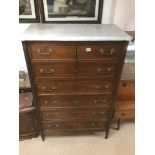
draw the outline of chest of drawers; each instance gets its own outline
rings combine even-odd
[[[68,39],[58,38],[58,33],[65,29],[67,32],[66,25],[60,29],[57,29],[57,34],[54,34],[55,30],[47,24],[42,30],[36,26],[35,32],[39,32],[37,35],[43,34],[43,36],[48,32],[46,30],[53,31],[49,40],[44,38],[34,39],[24,39],[23,42],[24,51],[31,82],[37,114],[41,135],[44,141],[45,135],[64,133],[76,133],[106,131],[106,139],[108,136],[109,130],[114,108],[114,98],[121,73],[125,57],[127,44],[130,37],[123,33],[128,38],[119,40],[104,40],[104,36],[98,41],[96,41],[93,35],[92,40],[87,41],[82,36],[81,39],[73,39],[71,35],[75,35],[76,30],[70,32],[70,35]],[[103,31],[104,26],[98,26],[99,30]],[[34,27],[33,25],[28,31],[30,31],[32,36],[32,30]],[[96,25],[91,25],[93,31]],[[76,27],[76,25],[71,25],[77,29],[82,29]],[[99,32],[94,32],[96,33],[100,35]]]

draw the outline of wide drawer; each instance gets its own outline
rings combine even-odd
[[[123,119],[130,118],[135,118],[135,110],[117,110],[116,109],[114,118],[116,119],[120,119],[123,118],[121,119],[125,118]]]
[[[34,43],[30,43],[28,47],[29,52],[31,60],[34,60],[49,59],[47,60],[52,59],[62,60],[69,59],[75,59],[76,53],[76,48],[75,46],[71,46],[59,45],[53,44],[49,42],[32,42]]]
[[[75,77],[75,63],[73,62],[60,62],[62,63],[54,62],[50,63],[48,62],[44,63],[46,62],[40,62],[38,63],[33,63],[32,67],[34,74],[34,75],[36,78],[43,77]]]
[[[36,84],[38,94],[84,94],[103,93],[107,94],[112,93],[113,87],[113,85],[111,81],[98,81],[91,80],[87,81],[75,81],[53,82],[41,82],[41,81],[37,83]]]
[[[97,120],[99,121],[95,120],[94,121],[92,120],[80,120],[68,121],[64,120],[62,121],[43,121],[43,130],[47,131],[50,130],[58,130],[73,129],[94,129],[96,128],[105,129],[107,124],[107,120]]]
[[[104,43],[93,45],[82,45],[78,47],[78,59],[93,59],[91,60],[98,59],[108,59],[119,58],[121,55],[123,51],[124,46],[122,46],[124,45],[118,42],[102,42]]]
[[[77,76],[80,77],[112,77],[112,78],[117,74],[115,74],[117,70],[118,62],[116,61],[96,61],[92,62],[86,61],[79,61],[77,64]]]
[[[86,118],[84,119],[89,118],[108,118],[109,110],[109,109],[101,107],[97,107],[99,108],[53,108],[49,110],[42,110],[41,112],[42,120],[60,119],[75,119]]]
[[[112,95],[110,94],[104,94],[100,95],[49,95],[38,96],[41,109],[45,108],[62,107],[91,107],[89,106],[93,107],[98,106],[109,107],[111,104],[112,99]]]

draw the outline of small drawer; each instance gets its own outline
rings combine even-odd
[[[105,129],[106,127],[107,121],[103,120],[105,121],[99,121],[93,120],[95,121],[91,120],[92,121],[88,120],[81,120],[71,121],[67,121],[63,120],[65,121],[43,121],[43,128],[45,131],[48,130],[56,130],[71,129],[93,129],[98,128]]]
[[[107,77],[111,78],[109,77],[113,78],[116,74],[115,75],[117,67],[118,63],[117,61],[115,62],[116,61],[110,62],[112,61],[105,61],[107,62],[103,61],[105,62],[78,62],[77,67],[77,76],[82,77]]]
[[[120,46],[118,43],[112,42],[103,42],[105,43],[94,45],[86,45],[78,47],[78,59],[88,59],[92,60],[97,59],[108,59],[119,58],[121,54],[123,51],[123,45]]]
[[[36,84],[38,93],[41,94],[84,94],[103,93],[107,94],[112,93],[113,87],[112,82],[108,81],[77,81],[73,82],[68,81],[64,82],[39,82]]]
[[[110,110],[102,107],[97,107],[99,108],[55,108],[55,109],[53,108],[49,110],[42,110],[41,112],[42,120],[60,119],[79,119],[86,118],[84,119],[91,118],[106,118],[107,120],[109,112],[109,111]]]
[[[118,110],[120,111],[115,111],[115,115],[114,118],[116,119],[118,119],[125,118],[123,119],[128,118],[135,118],[135,110],[121,110],[123,111]]]
[[[25,92],[23,93],[19,93],[19,100],[20,106],[19,104],[20,108],[20,109],[27,108],[32,106],[33,97],[31,92]]]
[[[75,63],[71,62],[55,63],[57,62],[49,63],[45,63],[41,62],[43,63],[39,62],[41,63],[34,63],[32,68],[33,68],[34,75],[36,78],[49,77],[74,77],[75,75]]]
[[[105,94],[101,95],[55,95],[49,96],[47,95],[39,96],[39,101],[41,108],[41,109],[53,107],[92,107],[99,106],[106,107],[110,107],[112,99],[112,95],[110,94]]]
[[[76,47],[74,46],[66,46],[61,44],[59,45],[53,44],[49,42],[33,42],[29,44],[28,48],[31,59],[32,60],[51,60],[49,59],[57,60],[74,59],[75,59],[76,53]]]

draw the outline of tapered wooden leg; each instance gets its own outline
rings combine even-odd
[[[42,142],[43,141],[45,140],[45,136],[44,133],[41,133]]]
[[[106,132],[105,139],[107,139],[109,134],[109,128]]]
[[[121,129],[120,128],[120,125],[121,119],[119,119],[117,125],[117,130]]]

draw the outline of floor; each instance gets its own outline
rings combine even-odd
[[[109,137],[108,139],[104,139],[105,133],[97,133],[93,135],[73,136],[54,136],[46,137],[45,141],[43,142],[40,137],[36,138],[30,140],[20,141],[19,146],[19,155],[134,155],[135,147],[135,139],[134,141],[135,135],[135,126],[134,122],[122,122],[121,127],[119,131],[112,129],[110,130]]]

